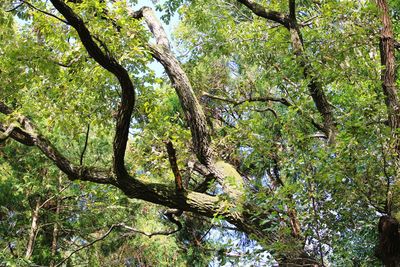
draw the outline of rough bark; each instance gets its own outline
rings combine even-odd
[[[265,240],[274,241],[268,232],[264,232],[259,228],[258,224],[251,220],[251,216],[252,212],[241,212],[237,211],[237,203],[227,203],[218,197],[183,189],[181,192],[177,192],[175,186],[153,183],[144,183],[128,175],[124,177],[120,177],[117,183],[115,172],[95,169],[87,166],[77,166],[72,163],[65,157],[45,138],[37,132],[36,128],[28,118],[24,117],[23,122],[19,129],[24,133],[25,142],[33,143],[52,161],[72,180],[77,180],[87,181],[104,184],[111,184],[118,187],[129,197],[144,200],[149,202],[184,211],[192,212],[201,215],[212,218],[217,215],[223,216],[226,220],[235,225],[241,230],[249,234],[253,234]]]
[[[243,186],[243,182],[236,170],[232,167],[229,173],[225,172],[226,168],[224,169],[219,168],[217,163],[214,158],[215,156],[211,144],[210,130],[208,128],[207,120],[204,111],[197,98],[192,88],[190,81],[180,63],[176,58],[171,50],[171,46],[164,30],[160,22],[155,15],[153,10],[148,7],[142,7],[139,11],[131,12],[131,16],[136,19],[143,18],[154,36],[156,40],[156,44],[150,44],[149,48],[152,55],[164,68],[178,96],[185,115],[186,121],[190,127],[195,154],[199,160],[208,170],[212,178],[208,177],[207,181],[217,180],[223,188],[225,193],[234,199],[238,199],[243,193],[241,189]],[[231,175],[234,171],[235,185],[227,183],[226,178]]]
[[[379,240],[378,246],[376,247],[375,254],[379,259],[381,259],[385,266],[391,267],[395,267],[400,266],[400,243],[399,222],[394,218],[390,216],[385,215],[380,218],[378,226]]]
[[[396,69],[395,46],[395,42],[393,34],[393,29],[389,13],[389,8],[386,0],[377,0],[377,5],[381,13],[382,29],[380,39],[380,48],[381,64],[383,67],[381,74],[382,87],[385,97],[385,102],[388,110],[389,124],[392,130],[394,137],[396,140],[396,150],[399,155],[400,152],[399,135],[396,131],[400,126],[400,107],[397,90],[396,81]]]
[[[144,18],[146,23],[151,31],[156,40],[156,45],[149,45],[150,52],[157,61],[163,66],[166,71],[179,98],[187,122],[190,128],[195,152],[200,162],[206,166],[211,164],[213,155],[211,147],[211,140],[205,114],[193,90],[190,82],[185,72],[178,61],[173,54],[170,48],[170,44],[162,25],[156,17],[153,10],[148,7],[143,7],[138,11],[130,13],[132,17],[137,19]]]
[[[389,120],[389,125],[391,129],[393,141],[392,149],[389,153],[395,152],[395,156],[394,163],[396,171],[394,179],[396,180],[400,179],[400,138],[398,130],[400,126],[400,107],[396,83],[396,70],[395,43],[392,24],[389,12],[389,7],[386,0],[376,0],[377,6],[381,13],[381,18],[382,26],[380,38],[380,52],[382,69],[381,74],[382,89],[385,96],[385,103],[387,107],[387,111]],[[387,215],[381,217],[378,224],[379,242],[376,251],[376,256],[388,267],[400,266],[400,232],[399,223],[396,218],[391,215],[399,211],[393,211],[392,194],[392,187],[388,185],[386,206],[385,211]]]
[[[71,8],[61,0],[51,0],[54,7],[64,16],[67,21],[77,32],[82,43],[91,57],[100,65],[105,69],[112,73],[119,81],[122,93],[121,94],[121,99],[116,118],[117,121],[113,146],[114,152],[113,169],[116,174],[117,178],[121,177],[122,178],[127,176],[127,172],[124,164],[124,160],[131,118],[135,102],[135,89],[127,70],[118,63],[116,59],[111,56],[107,50],[103,51],[95,41],[90,32],[81,18],[75,14]],[[106,45],[102,44],[103,48]]]

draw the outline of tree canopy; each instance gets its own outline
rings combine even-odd
[[[204,266],[208,265],[301,266],[400,266],[400,120],[397,71],[400,2],[396,0],[267,0],[174,0],[156,1],[149,7],[147,1],[123,0],[6,0],[0,2],[0,265],[11,266]],[[174,32],[165,31],[165,24],[177,23]]]

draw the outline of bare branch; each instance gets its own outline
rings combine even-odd
[[[173,234],[181,230],[182,228],[182,224],[172,216],[175,215],[181,215],[183,211],[175,210],[167,210],[164,214],[171,222],[177,225],[177,229],[170,231],[161,231],[151,232],[151,233],[139,230],[135,228],[133,228],[124,224],[119,224],[119,226],[130,231],[131,232],[138,233],[146,236],[150,238],[154,236],[163,235],[165,236]]]
[[[166,50],[170,50],[171,48],[170,43],[167,36],[165,31],[162,25],[158,20],[154,12],[151,8],[145,6],[141,8],[141,9],[137,11],[131,12],[131,17],[138,19],[144,18],[151,32],[156,39],[156,44],[160,46],[165,48]]]
[[[17,6],[10,8],[12,9],[5,10],[5,12],[11,12],[16,10],[24,4],[24,2],[19,3]]]

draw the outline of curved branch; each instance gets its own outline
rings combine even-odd
[[[77,166],[73,164],[54,147],[45,137],[40,134],[33,123],[25,116],[19,115],[18,121],[19,125],[9,136],[21,143],[37,146],[43,153],[45,155],[56,164],[58,168],[68,176],[70,180],[78,180],[89,181],[102,184],[112,184],[116,185],[116,181],[111,174],[110,171],[94,169],[94,168],[83,166]],[[11,114],[12,110],[0,101],[0,112],[4,114]],[[0,130],[5,126],[0,123]]]
[[[210,137],[206,119],[204,112],[196,97],[189,80],[186,74],[182,68],[179,62],[175,57],[170,49],[170,45],[165,32],[161,24],[156,17],[153,10],[148,7],[142,7],[139,11],[131,12],[131,16],[136,19],[143,18],[155,37],[156,41],[156,45],[150,45],[149,48],[152,55],[158,62],[162,64],[166,71],[178,96],[188,124],[190,128],[195,152],[200,162],[206,165],[210,165],[212,161],[212,152],[210,144]]]
[[[119,180],[125,179],[128,175],[124,163],[125,153],[128,137],[131,118],[135,102],[135,89],[133,84],[126,69],[119,64],[116,59],[112,57],[109,53],[104,53],[94,39],[82,19],[62,0],[50,0],[54,6],[65,18],[68,22],[77,32],[82,43],[91,57],[105,69],[114,74],[118,80],[122,89],[121,100],[117,115],[116,131],[113,144],[114,152],[114,157],[113,168],[116,175]]]
[[[228,167],[226,162],[224,166],[230,169],[228,174],[226,168],[222,168],[213,158],[213,151],[211,147],[211,137],[204,111],[196,97],[189,80],[185,72],[171,50],[170,45],[165,32],[161,24],[155,15],[152,9],[148,7],[142,7],[139,11],[131,12],[131,16],[136,19],[143,18],[155,37],[157,43],[154,45],[149,44],[149,49],[154,59],[161,63],[166,71],[178,96],[188,124],[190,128],[195,152],[200,162],[206,166],[212,175],[221,185],[225,192],[235,200],[243,193],[243,182],[240,175],[232,166]],[[235,185],[228,183],[225,178],[233,175],[236,177],[235,181]],[[213,181],[207,177],[206,180]]]
[[[0,143],[1,143],[8,139],[8,138],[12,133],[16,127],[17,125],[14,123],[12,123],[3,131],[0,126]]]
[[[98,238],[87,244],[80,247],[72,252],[66,257],[61,261],[55,265],[56,267],[60,266],[66,261],[73,255],[78,252],[93,245],[98,242],[105,239],[115,228],[121,226],[118,224],[113,224],[106,233],[99,238]]]

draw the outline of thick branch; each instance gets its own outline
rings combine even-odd
[[[155,59],[162,64],[166,71],[178,96],[188,124],[190,128],[195,152],[200,162],[206,165],[210,165],[212,161],[212,155],[209,132],[205,115],[203,110],[195,95],[189,80],[186,74],[182,68],[179,62],[175,57],[170,49],[170,45],[165,32],[159,21],[152,10],[147,7],[143,7],[138,11],[130,13],[133,18],[143,18],[155,37],[156,41],[156,45],[150,45],[150,51]]]
[[[36,145],[43,153],[45,155],[56,164],[58,168],[64,172],[72,180],[78,179],[88,181],[105,184],[115,184],[115,180],[110,175],[110,171],[100,170],[96,170],[92,168],[83,166],[75,166],[66,158],[43,136],[38,132],[35,126],[29,119],[21,115],[19,117],[20,127],[16,128],[10,136],[15,140],[24,144]],[[0,111],[4,114],[11,114],[12,110],[5,105],[4,103],[0,102]],[[0,130],[3,126],[0,122]]]
[[[154,12],[151,8],[147,7],[142,7],[140,10],[132,12],[131,15],[133,18],[138,19],[144,18],[151,32],[155,38],[156,40],[156,44],[159,46],[163,47],[167,50],[171,49],[170,43],[168,39],[167,35],[162,25],[158,20]]]
[[[279,12],[265,9],[263,6],[251,0],[236,0],[241,3],[247,7],[255,14],[260,17],[262,17],[280,24],[286,27],[290,26],[289,25],[289,21],[287,17],[283,14]]]
[[[1,129],[1,125],[0,128],[0,143],[5,141],[12,133],[17,125],[15,123],[11,123],[4,131]],[[1,132],[2,131],[4,132]]]
[[[182,192],[177,193],[176,188],[161,184],[154,183],[150,184],[144,183],[129,176],[125,177],[117,182],[113,173],[109,171],[99,170],[83,166],[77,166],[73,164],[65,157],[44,137],[37,132],[36,128],[28,118],[21,116],[21,130],[28,141],[36,145],[42,152],[45,155],[57,165],[60,170],[67,174],[70,180],[76,180],[89,181],[102,184],[111,184],[120,188],[128,197],[139,199],[168,207],[182,211],[187,211],[212,218],[217,215],[221,215],[229,222],[235,225],[244,232],[257,234],[257,236],[262,236],[263,232],[253,227],[253,223],[250,222],[250,216],[246,216],[240,213],[235,210],[236,205],[229,204],[216,197],[201,193],[190,191],[183,189]],[[0,102],[0,111],[12,111],[7,106]],[[10,135],[11,138],[17,139]]]
[[[114,171],[119,179],[127,176],[127,172],[124,165],[124,161],[126,146],[128,138],[130,123],[135,101],[135,89],[133,84],[126,69],[124,68],[108,53],[103,52],[92,36],[82,19],[66,4],[61,0],[50,0],[54,6],[65,18],[68,22],[77,32],[82,43],[91,57],[105,69],[114,74],[118,80],[122,89],[121,100],[117,115],[117,119],[116,130],[113,147],[114,147]]]

